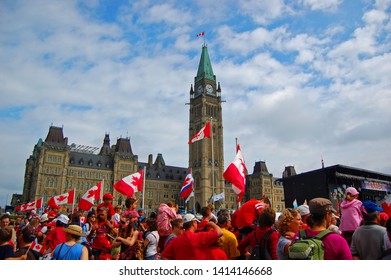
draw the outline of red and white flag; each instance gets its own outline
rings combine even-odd
[[[205,32],[202,32],[198,34],[197,33],[196,37],[201,37],[205,35]]]
[[[30,246],[29,249],[40,253],[43,254],[45,249],[44,246],[39,244],[34,241],[33,241]]]
[[[80,199],[79,203],[78,204],[78,208],[85,211],[89,211],[94,205],[94,201],[102,199],[101,198],[101,182],[98,183],[87,191]]]
[[[238,201],[237,199],[238,204],[241,201],[245,191],[246,178],[246,174],[247,170],[244,161],[243,157],[241,153],[240,145],[238,143],[237,148],[237,153],[234,160],[227,168],[223,174],[224,179],[231,183],[233,191],[238,195]]]
[[[201,140],[205,138],[209,138],[211,137],[210,122],[209,122],[199,131],[189,140],[188,144],[191,144],[197,141]]]
[[[185,199],[186,198],[192,193],[193,189],[194,180],[192,176],[192,170],[189,170],[187,175],[182,185],[182,187],[180,191],[180,197]]]
[[[66,193],[58,195],[58,196],[51,197],[48,202],[48,206],[52,208],[52,209],[56,209],[60,208],[59,205],[69,204],[73,204],[74,203],[74,199],[75,193],[74,189]]]
[[[143,188],[143,169],[138,172],[130,175],[126,177],[125,177],[118,182],[113,185],[113,188],[118,191],[118,192],[127,196],[128,197],[132,197],[135,192],[141,192]]]
[[[42,206],[43,199],[41,198],[40,199],[24,204],[20,205],[20,207],[17,207],[16,211],[27,212],[43,207]]]

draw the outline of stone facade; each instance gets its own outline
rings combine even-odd
[[[94,153],[98,148],[82,146],[68,145],[68,139],[63,137],[63,128],[51,126],[46,141],[39,140],[35,146],[33,153],[26,162],[25,179],[22,200],[22,204],[43,197],[44,206],[49,198],[75,189],[76,205],[85,192],[99,182],[103,182],[104,186],[103,193],[109,192],[114,194],[114,205],[124,205],[126,197],[112,189],[113,184],[125,177],[146,167],[146,174],[144,207],[155,211],[160,202],[175,201],[180,205],[184,203],[179,197],[179,191],[187,172],[186,168],[166,166],[162,155],[159,153],[154,163],[151,154],[147,163],[138,162],[138,156],[132,153],[129,138],[118,138],[116,144],[110,147],[109,135],[106,135],[101,150],[98,154]],[[135,193],[140,199],[140,208],[142,201],[141,197],[142,193]]]
[[[261,199],[264,195],[270,199],[273,210],[274,208],[277,212],[281,212],[285,209],[284,204],[284,191],[283,186],[280,181],[271,174],[268,170],[265,161],[260,161],[255,163],[252,174],[247,176],[247,182],[246,199],[255,198]]]

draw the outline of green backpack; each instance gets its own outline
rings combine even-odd
[[[293,242],[290,246],[288,250],[289,254],[289,259],[298,260],[324,260],[324,245],[322,241],[323,238],[332,232],[326,229],[321,232],[317,235],[313,237],[307,237],[305,230],[299,230],[299,238]]]

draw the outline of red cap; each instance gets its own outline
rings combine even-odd
[[[115,197],[110,193],[106,193],[103,197],[103,199],[112,199]]]

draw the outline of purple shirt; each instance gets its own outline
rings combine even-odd
[[[325,260],[352,260],[352,255],[349,247],[345,239],[338,234],[332,232],[322,239],[325,248],[324,257]],[[309,229],[305,229],[307,237],[313,237],[320,233],[320,231],[313,231]],[[293,239],[294,241],[299,237],[299,233],[296,233]]]

